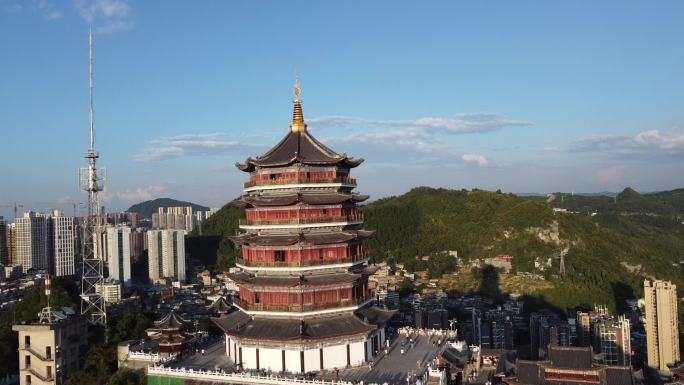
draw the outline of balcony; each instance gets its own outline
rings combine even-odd
[[[368,252],[364,252],[359,255],[341,258],[319,260],[321,259],[298,261],[256,261],[246,260],[243,258],[237,258],[236,262],[244,266],[251,267],[307,267],[328,265],[348,263],[351,263],[370,258]]]
[[[345,222],[359,222],[363,221],[363,214],[359,213],[341,216],[328,216],[308,218],[285,218],[263,219],[257,219],[253,220],[247,219],[240,219],[238,224],[248,226],[273,225],[288,225],[311,224],[319,224]]]
[[[372,294],[364,297],[356,299],[344,299],[334,303],[318,304],[295,304],[285,305],[261,304],[256,304],[248,303],[238,298],[233,298],[233,303],[243,309],[249,311],[261,311],[284,312],[305,312],[348,307],[360,305],[375,297]]]
[[[244,183],[244,188],[249,188],[257,186],[275,186],[279,185],[302,184],[312,184],[335,183],[341,183],[356,186],[357,184],[355,178],[345,177],[317,178],[308,178],[305,177],[301,178],[280,178],[260,180],[250,181]]]

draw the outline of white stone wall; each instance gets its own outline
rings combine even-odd
[[[304,372],[338,369],[347,367],[347,346],[349,346],[349,364],[354,367],[366,363],[366,357],[371,360],[374,356],[372,340],[374,334],[367,341],[361,340],[348,344],[332,345],[323,347],[323,367],[321,368],[320,348],[316,348],[304,350]],[[244,369],[257,369],[257,350],[259,355],[258,360],[260,369],[264,369],[280,373],[283,369],[283,349],[279,347],[254,347],[242,346],[242,364]],[[285,351],[285,371],[293,373],[301,373],[301,350],[293,347]],[[235,363],[240,363],[239,342],[230,337],[226,337],[226,353]],[[383,330],[379,335],[383,347],[385,334]],[[363,350],[367,344],[367,351]]]
[[[323,364],[325,369],[342,368],[346,367],[347,361],[347,345],[342,345],[330,346],[323,348]],[[320,362],[320,356],[319,359]]]
[[[246,347],[242,346],[242,359],[243,367],[247,369],[257,369],[256,348],[250,347]]]
[[[311,349],[309,350],[305,350],[304,353],[305,368],[305,372],[316,371],[321,370],[320,365],[320,349]]]
[[[285,354],[286,364],[286,370],[293,373],[297,373],[301,372],[300,351],[298,350],[286,350]]]
[[[365,358],[364,349],[364,341],[361,341],[350,344],[350,364],[353,366],[360,365],[364,362]]]
[[[277,349],[259,348],[259,365],[261,369],[265,369],[273,371],[278,372],[282,371],[282,349]]]

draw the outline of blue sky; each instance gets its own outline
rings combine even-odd
[[[167,196],[217,207],[239,195],[244,176],[232,164],[265,151],[285,134],[291,117],[293,74],[300,74],[305,117],[313,134],[339,152],[367,159],[355,172],[362,192],[378,197],[401,194],[418,185],[495,189],[514,192],[616,191],[630,185],[640,191],[671,189],[684,186],[684,44],[684,4],[680,1],[650,3],[621,1],[411,2],[217,1],[201,2],[102,0],[0,0],[0,153],[5,161],[0,189],[0,207],[20,202],[30,208],[43,209],[85,200],[77,188],[76,173],[87,145],[87,32],[90,24],[95,32],[95,74],[96,146],[108,171],[108,188],[103,201],[109,210],[122,209],[143,199]],[[11,216],[8,207],[0,208],[0,215]]]

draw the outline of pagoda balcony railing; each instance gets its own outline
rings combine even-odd
[[[369,295],[355,299],[344,299],[334,303],[316,304],[294,304],[286,305],[266,304],[258,303],[260,304],[248,303],[239,298],[234,298],[233,303],[241,308],[245,310],[254,311],[302,312],[331,309],[338,308],[342,308],[360,305],[375,297],[373,295]]]
[[[260,261],[246,260],[243,258],[237,258],[236,262],[239,264],[250,267],[300,267],[319,266],[333,264],[347,263],[360,261],[369,258],[369,253],[364,252],[356,256],[323,260],[317,259],[313,260],[293,261]]]
[[[344,222],[348,222],[363,221],[363,213],[357,213],[355,214],[340,216],[327,216],[307,218],[285,218],[263,219],[239,219],[239,225],[286,225],[309,224]]]
[[[303,177],[301,178],[280,178],[249,181],[244,183],[244,188],[249,188],[257,186],[287,185],[292,184],[337,183],[347,184],[357,186],[356,178],[344,177],[314,178],[309,178]]]

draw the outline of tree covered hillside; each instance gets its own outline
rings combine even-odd
[[[421,187],[401,196],[381,199],[363,206],[366,228],[376,230],[376,234],[365,244],[374,260],[400,262],[412,270],[433,270],[440,273],[455,270],[444,265],[456,263],[454,259],[445,259],[445,251],[456,251],[464,262],[505,254],[513,256],[513,272],[531,272],[541,274],[548,283],[548,288],[536,294],[543,300],[562,309],[580,306],[587,307],[595,303],[606,304],[612,308],[618,307],[623,299],[642,295],[641,283],[645,277],[672,280],[684,291],[684,271],[675,263],[684,258],[684,226],[675,219],[681,215],[681,207],[673,204],[653,215],[651,208],[635,212],[624,209],[592,215],[554,212],[554,202],[548,203],[543,199],[528,199],[498,192],[437,189]],[[238,219],[243,215],[242,210],[229,204],[211,217],[203,226],[203,234],[217,237],[218,263],[222,269],[231,264],[236,251],[226,237],[236,233]],[[567,252],[565,257],[566,273],[562,278],[558,273],[558,259],[552,259],[554,265],[542,273],[534,268],[535,259],[546,260],[557,256],[563,249]],[[643,205],[623,198],[624,204],[631,208]],[[678,201],[665,193],[661,193],[659,200]],[[421,256],[433,256],[426,263]]]

